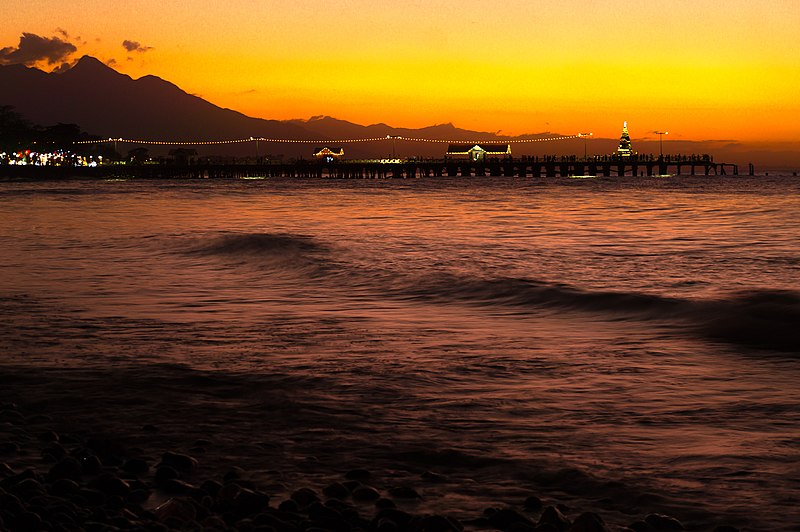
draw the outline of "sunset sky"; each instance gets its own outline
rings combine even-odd
[[[656,130],[669,130],[671,139],[715,139],[800,141],[800,2],[796,0],[508,0],[500,3],[483,0],[414,0],[403,2],[383,0],[306,1],[302,0],[158,1],[58,1],[4,0],[0,6],[0,62],[34,62],[20,51],[22,32],[71,43],[76,50],[53,64],[41,60],[36,65],[48,71],[89,53],[134,78],[154,73],[218,105],[263,118],[284,119],[328,115],[362,124],[384,122],[397,127],[418,127],[451,121],[458,127],[511,134],[554,132],[566,134],[592,131],[596,136],[617,137],[622,120],[630,121],[633,137],[646,137]]]

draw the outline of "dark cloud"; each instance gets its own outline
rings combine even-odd
[[[144,46],[138,42],[129,40],[124,40],[121,45],[129,52],[146,52],[152,49],[152,47]]]
[[[53,70],[52,72],[56,73],[60,73],[64,72],[68,70],[74,66],[74,63],[64,62]]]
[[[30,33],[22,33],[18,47],[7,47],[0,49],[0,64],[23,64],[27,66],[32,66],[41,61],[46,61],[50,65],[62,62],[77,51],[76,45],[56,37],[48,38]]]

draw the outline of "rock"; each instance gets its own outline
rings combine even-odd
[[[547,506],[544,510],[537,524],[538,525],[551,524],[560,531],[566,531],[569,527],[571,523],[556,507],[551,506]]]
[[[19,514],[16,518],[16,530],[43,530],[43,525],[42,520],[39,514],[30,511],[26,511]]]
[[[431,516],[426,516],[419,518],[415,518],[410,527],[420,532],[462,532],[464,528],[462,524],[457,520],[453,518],[436,515]]]
[[[83,468],[76,458],[68,457],[61,460],[51,467],[48,473],[48,477],[50,480],[69,479],[76,481],[80,481],[83,473]]]
[[[378,498],[374,503],[375,507],[379,509],[394,508],[396,507],[395,503],[391,499],[385,498]]]
[[[365,481],[370,479],[371,474],[368,470],[364,469],[354,469],[347,472],[345,476],[346,479],[350,480]]]
[[[311,504],[311,503],[319,501],[319,498],[316,493],[312,489],[304,487],[297,490],[291,494],[290,498],[296,502],[301,508],[305,508]]]
[[[3,462],[4,463],[0,463],[0,479],[5,479],[14,476],[16,473],[7,463]]]
[[[380,497],[380,493],[375,489],[369,486],[362,485],[355,489],[352,494],[353,499],[359,501],[377,501]]]
[[[83,473],[87,475],[94,475],[99,474],[102,469],[102,464],[100,460],[97,456],[93,455],[85,456],[81,461],[81,465]]]
[[[598,514],[590,512],[585,512],[576,519],[568,530],[570,532],[608,532],[604,522]]]
[[[379,532],[400,532],[400,528],[399,525],[390,519],[386,518],[382,518],[377,520],[371,528]]]
[[[149,471],[149,467],[148,463],[144,460],[140,458],[131,458],[124,462],[122,469],[124,471],[136,475],[141,475],[145,474]]]
[[[53,431],[47,431],[38,435],[38,439],[43,442],[59,442],[60,439],[57,433]]]
[[[66,497],[78,493],[80,486],[73,480],[66,478],[61,478],[50,484],[49,492],[53,495],[60,497]]]
[[[393,497],[401,499],[420,499],[422,498],[416,490],[412,488],[408,487],[395,487],[388,490]]]
[[[25,478],[14,485],[11,491],[23,500],[29,500],[35,497],[47,493],[44,487],[36,478]]]
[[[266,494],[261,492],[248,489],[241,489],[235,499],[236,502],[237,514],[241,516],[251,516],[264,511],[269,505],[269,496]]]
[[[104,466],[118,467],[122,464],[124,458],[127,454],[122,444],[115,440],[107,438],[92,438],[86,441],[86,447],[90,450],[93,455],[97,457]]]
[[[18,444],[14,442],[9,441],[0,442],[0,454],[9,455],[14,455],[19,453],[20,448]]]
[[[132,490],[128,498],[132,503],[140,505],[144,503],[150,498],[151,492],[149,489],[132,489]]]
[[[643,521],[637,521],[627,526],[636,532],[646,532],[651,530],[653,528],[649,524]]]
[[[56,462],[62,459],[67,456],[67,452],[65,448],[57,442],[53,442],[52,444],[42,450],[41,454],[44,459],[49,461]]]
[[[0,421],[7,422],[16,425],[20,425],[25,423],[25,417],[20,413],[15,410],[9,409],[0,410]]]
[[[683,526],[677,519],[661,514],[650,514],[645,518],[645,522],[657,530],[662,531],[675,531],[684,530]]]
[[[334,482],[323,489],[323,493],[326,497],[338,499],[343,500],[350,496],[350,491],[342,484],[338,482]]]
[[[716,527],[713,532],[739,532],[739,529],[735,527],[726,525],[722,525]]]
[[[106,473],[91,481],[88,486],[101,492],[108,496],[119,496],[125,498],[130,494],[130,487],[128,483],[112,474]]]
[[[300,506],[295,500],[289,499],[283,501],[279,504],[278,509],[282,512],[293,514],[300,513]]]
[[[487,510],[485,513],[491,526],[501,530],[518,530],[522,529],[531,531],[534,527],[534,523],[525,516],[512,509],[505,508],[503,509],[497,509]]]
[[[244,478],[246,472],[241,467],[235,466],[228,470],[225,474],[223,478],[225,482],[229,482],[240,479]]]
[[[181,523],[185,523],[189,521],[194,521],[197,515],[195,505],[189,500],[181,498],[171,498],[159,506],[154,510],[155,518],[159,521],[163,523],[174,519]]]
[[[216,497],[217,501],[221,503],[233,503],[241,490],[241,489],[238,485],[231,483],[225,485],[217,492]]]
[[[160,489],[166,493],[172,495],[187,495],[197,489],[195,486],[181,480],[173,478],[174,479],[164,479],[159,485]]]
[[[96,489],[83,488],[71,499],[77,503],[86,506],[98,507],[105,504],[106,496],[104,493]]]
[[[184,454],[171,452],[167,451],[162,456],[162,464],[173,467],[179,470],[190,470],[196,467],[198,463],[196,459],[190,456]]]
[[[391,521],[404,530],[408,528],[413,518],[413,516],[403,511],[391,508],[383,509],[378,512],[372,521],[373,525],[376,525],[383,520]]]
[[[528,496],[525,500],[523,504],[525,511],[538,512],[543,508],[543,504],[540,498],[536,496]]]
[[[179,478],[179,474],[175,468],[166,465],[162,465],[157,468],[154,477],[154,479],[158,484],[167,480]]]
[[[560,532],[558,528],[555,525],[548,523],[540,525],[537,525],[533,532]]]
[[[200,489],[211,496],[216,497],[219,492],[224,486],[218,482],[211,480],[206,480],[201,484]]]

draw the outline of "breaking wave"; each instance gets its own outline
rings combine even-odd
[[[789,291],[762,290],[732,293],[718,299],[685,299],[638,292],[587,290],[560,283],[550,283],[524,278],[483,278],[457,275],[435,270],[422,276],[391,269],[372,268],[367,271],[341,260],[331,248],[310,237],[301,235],[256,233],[222,235],[194,249],[193,253],[233,260],[240,265],[250,265],[273,274],[298,275],[346,290],[367,290],[378,296],[431,304],[467,304],[485,308],[548,309],[588,313],[616,320],[653,321],[672,324],[685,332],[717,341],[789,352],[800,352],[800,294]]]

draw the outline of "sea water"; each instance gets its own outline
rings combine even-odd
[[[468,178],[397,180],[56,181],[0,184],[0,365],[37,368],[144,368],[180,381],[185,372],[232,384],[223,402],[236,398],[237,383],[262,376],[296,401],[284,414],[281,435],[293,442],[293,456],[343,464],[363,462],[384,468],[447,470],[455,481],[430,507],[467,513],[503,501],[517,486],[572,507],[608,512],[624,525],[642,512],[664,510],[699,528],[723,521],[751,529],[794,530],[800,514],[800,180],[786,176],[561,179]],[[250,404],[245,415],[253,424],[268,413]],[[254,435],[232,421],[230,430],[243,440]]]

